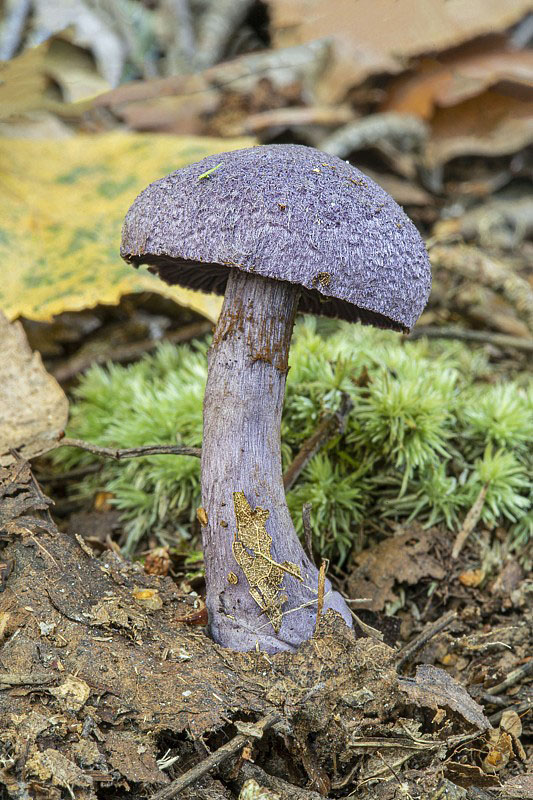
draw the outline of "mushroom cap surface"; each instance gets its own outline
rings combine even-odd
[[[240,269],[250,273],[299,285],[302,289],[298,310],[407,332],[415,324],[427,301],[432,281],[429,260],[420,234],[398,204],[377,184],[347,162],[309,147],[298,145],[265,145],[213,155],[176,171],[150,185],[134,200],[123,225],[121,256],[136,267],[143,263],[167,282],[210,293],[224,294],[229,269]]]

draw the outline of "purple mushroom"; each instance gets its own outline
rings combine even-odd
[[[208,357],[208,376],[205,394],[202,457],[203,539],[210,632],[217,642],[233,649],[292,650],[312,635],[316,621],[318,572],[299,543],[286,503],[282,479],[280,425],[292,331],[297,310],[408,332],[425,306],[431,285],[430,267],[422,239],[408,217],[384,190],[348,163],[309,147],[271,144],[215,155],[179,170],[148,186],[134,201],[124,222],[121,256],[136,267],[143,263],[168,283],[225,296]],[[352,618],[344,600],[326,581],[324,607],[338,611],[350,626]]]

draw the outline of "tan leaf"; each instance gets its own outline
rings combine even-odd
[[[17,450],[25,460],[51,450],[66,425],[68,416],[68,400],[57,382],[44,368],[40,355],[31,351],[20,323],[10,324],[0,311],[0,340],[2,344],[2,356],[0,360],[0,465],[6,466],[15,460],[9,451]]]
[[[398,73],[404,71],[406,59],[419,54],[447,49],[478,36],[506,29],[532,9],[529,0],[471,0],[467,3],[462,0],[397,0],[393,3],[387,0],[335,0],[268,0],[271,15],[274,47],[283,47],[306,43],[321,38],[332,38],[334,51],[328,70],[320,81],[318,92],[320,98],[329,103],[340,100],[349,88],[360,83],[369,75],[384,72]]]

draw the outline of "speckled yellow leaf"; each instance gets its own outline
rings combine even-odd
[[[115,304],[123,294],[139,291],[156,291],[213,319],[219,314],[220,298],[166,285],[143,268],[137,271],[120,260],[119,245],[123,218],[135,196],[149,183],[180,167],[211,154],[252,145],[251,139],[226,140],[195,137],[180,137],[115,132],[96,136],[79,135],[65,140],[28,140],[0,139],[0,259],[3,268],[0,286],[0,306],[11,320],[21,315],[38,320],[49,320],[54,314],[91,307],[99,303]]]

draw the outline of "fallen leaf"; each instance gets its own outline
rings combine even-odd
[[[164,784],[169,782],[168,776],[158,768],[154,752],[155,748],[146,737],[137,736],[133,733],[117,730],[111,730],[106,733],[105,745],[110,765],[128,780],[135,782],[146,782],[152,784]]]
[[[425,151],[424,157],[425,165],[429,169],[439,166],[459,156],[484,155],[491,157],[515,153],[533,141],[533,103],[520,97],[494,90],[484,92],[453,107],[437,109],[432,121],[432,134]]]
[[[63,683],[56,687],[48,690],[51,695],[55,696],[66,710],[73,711],[78,711],[84,706],[90,695],[90,689],[87,683],[81,679],[72,675],[68,675]]]
[[[430,553],[434,531],[413,526],[407,532],[403,531],[362,552],[356,556],[356,568],[349,577],[348,596],[371,598],[371,602],[364,606],[375,611],[381,611],[387,602],[396,602],[398,598],[394,590],[396,583],[416,584],[426,577],[441,580],[445,577],[445,570]]]
[[[461,715],[467,721],[482,731],[491,729],[490,723],[484,714],[481,707],[470,696],[464,687],[459,684],[445,671],[432,665],[418,665],[414,678],[400,678],[400,689],[409,696],[410,701],[417,705],[431,708],[436,711],[443,707]]]
[[[68,400],[56,380],[46,372],[39,353],[32,353],[20,322],[10,324],[0,311],[0,340],[2,344],[2,357],[0,361],[0,465],[5,466],[15,461],[9,450],[17,450],[25,460],[46,452],[52,448],[65,427],[68,419]]]
[[[44,94],[47,84],[47,80],[45,76],[45,59],[49,44],[45,43],[37,47],[30,49],[10,61],[0,62],[0,119],[4,120],[14,115],[20,115],[27,111],[46,108],[50,105]]]
[[[471,0],[467,4],[460,0],[397,0],[393,3],[388,0],[359,0],[355,6],[352,0],[273,0],[268,0],[274,47],[306,44],[320,38],[330,38],[333,43],[333,52],[328,69],[318,86],[318,98],[330,103],[341,100],[348,90],[372,74],[404,72],[406,58],[423,53],[434,52],[453,47],[479,36],[508,28],[532,9],[529,0]]]
[[[436,58],[421,58],[415,66],[415,71],[394,79],[388,88],[386,98],[381,107],[381,111],[394,111],[416,115],[428,120],[432,117],[435,107],[447,107],[456,105],[487,90],[501,81],[527,86],[533,82],[533,53],[529,50],[512,50],[504,42],[499,42],[495,46],[492,41],[488,44],[471,43],[458,53],[454,51],[450,54],[443,53]]]
[[[0,295],[0,305],[11,320],[22,314],[29,318],[48,321],[54,314],[88,308],[100,303],[115,304],[122,295],[137,291],[151,291],[162,294],[215,320],[222,304],[219,298],[168,286],[142,268],[137,272],[119,258],[119,246],[123,218],[135,196],[149,183],[180,167],[214,153],[250,146],[254,141],[247,139],[229,140],[187,137],[183,138],[115,132],[98,136],[76,136],[63,141],[0,140],[0,154],[2,191],[0,195],[0,259],[12,267],[4,272]]]
[[[115,29],[112,18],[107,18],[103,7],[92,8],[81,0],[33,0],[33,24],[35,28],[46,31],[48,35],[70,28],[72,32],[72,41],[82,47],[89,47],[94,54],[100,72],[111,86],[117,85],[121,78],[126,56],[126,47],[122,39]]]

